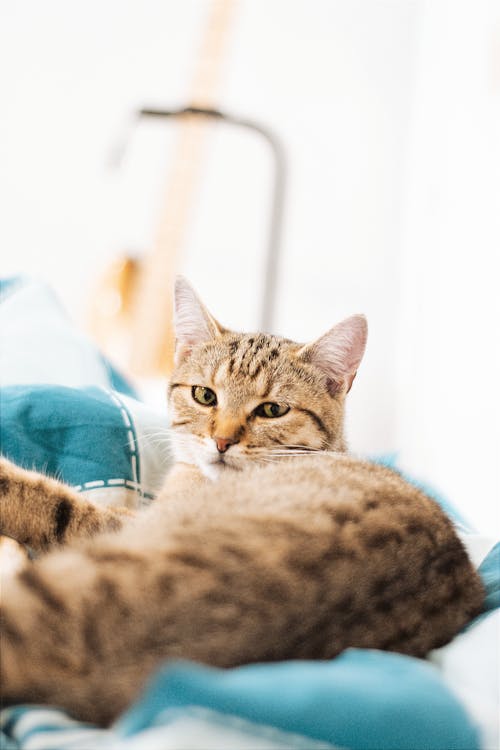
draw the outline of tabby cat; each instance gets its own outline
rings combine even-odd
[[[62,706],[80,719],[106,725],[136,696],[153,670],[166,659],[182,657],[224,667],[259,661],[332,658],[348,646],[391,650],[420,657],[450,640],[465,623],[481,611],[484,590],[450,521],[434,501],[389,469],[347,456],[343,432],[344,402],[365,349],[366,321],[361,315],[343,321],[314,343],[304,346],[270,334],[238,334],[225,329],[210,315],[187,282],[179,278],[176,287],[176,362],[169,389],[172,436],[178,461],[153,505],[132,519],[120,511],[96,508],[60,482],[23,470],[2,459],[0,467],[1,531],[38,551],[53,549],[4,582],[2,593],[1,648],[4,701],[48,703]]]

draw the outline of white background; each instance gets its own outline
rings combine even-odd
[[[348,429],[352,449],[364,453],[398,452],[400,462],[421,478],[435,483],[483,532],[500,532],[498,298],[500,231],[500,4],[492,1],[446,2],[442,0],[240,0],[231,31],[217,103],[224,110],[261,121],[279,133],[288,154],[287,199],[275,331],[298,340],[313,339],[347,314],[364,311],[370,322],[369,346],[350,398]],[[152,242],[167,174],[174,129],[166,124],[142,124],[131,137],[121,169],[110,169],[110,159],[134,111],[142,105],[185,105],[209,3],[199,0],[2,0],[0,31],[0,244],[2,276],[22,271],[40,275],[56,288],[75,320],[84,328],[96,279],[110,260],[125,250],[142,251]],[[263,143],[223,126],[211,128],[181,264],[220,321],[235,328],[256,328],[270,196],[270,157]]]

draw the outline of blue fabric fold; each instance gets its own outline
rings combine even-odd
[[[500,607],[500,543],[497,543],[490,551],[479,567],[478,571],[482,578],[486,591],[486,596],[484,608],[487,611]]]
[[[111,480],[119,479],[125,482],[140,482],[140,464],[133,423],[117,396],[99,387],[76,388],[54,385],[19,385],[0,388],[0,416],[2,428],[0,432],[0,453],[22,467],[56,477],[70,485],[84,487],[86,483],[98,481],[103,487]]]
[[[435,667],[423,661],[397,654],[368,650],[349,649],[334,660],[326,662],[293,661],[274,664],[256,664],[228,670],[221,670],[183,662],[169,665],[156,676],[143,696],[122,718],[114,728],[117,733],[128,736],[161,722],[162,711],[175,707],[200,706],[320,740],[354,750],[478,750],[480,746],[477,730],[458,701],[446,686]]]

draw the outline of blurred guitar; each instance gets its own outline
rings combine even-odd
[[[90,319],[91,331],[104,351],[132,376],[149,377],[169,374],[173,364],[174,340],[172,325],[172,298],[173,280],[176,273],[190,218],[190,211],[200,182],[202,161],[209,120],[188,112],[181,118],[159,224],[152,248],[139,260],[127,256],[117,259],[104,275],[94,293]],[[212,108],[220,77],[224,53],[235,7],[235,0],[214,0],[211,5],[191,88],[190,100],[193,108]]]

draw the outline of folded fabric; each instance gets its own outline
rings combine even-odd
[[[166,411],[160,414],[131,398],[103,386],[74,388],[58,385],[33,384],[33,385],[6,386],[0,389],[0,452],[18,465],[55,477],[92,496],[94,501],[107,505],[125,505],[133,508],[148,503],[158,490],[171,463],[171,454]]]
[[[21,747],[27,750],[238,750],[342,750],[328,743],[247,721],[239,717],[220,713],[198,706],[166,709],[161,711],[161,720],[143,730],[125,736],[117,734],[113,729],[102,730],[74,721],[60,710],[36,706],[26,707],[20,706],[3,712],[3,724],[7,733],[0,736],[2,750],[17,750]]]
[[[308,750],[324,746],[363,750],[480,750],[479,734],[463,707],[443,682],[436,668],[418,659],[378,651],[350,649],[330,662],[286,662],[278,664],[256,664],[228,670],[213,669],[189,663],[171,664],[161,670],[139,701],[109,730],[105,731],[73,723],[61,714],[49,715],[45,709],[20,707],[6,710],[3,716],[4,728],[11,738],[17,738],[27,750],[35,741],[38,750],[70,747],[77,738],[81,747],[127,747],[130,738],[141,738],[137,745],[145,750],[154,746],[147,739],[163,737],[163,748],[186,746],[170,743],[181,739],[172,728],[174,720],[200,720],[241,732],[242,728],[253,740],[252,750],[259,746],[257,740],[266,740],[265,748],[278,746]],[[197,744],[192,746],[207,750],[207,744]],[[162,732],[151,735],[151,730],[161,728]]]
[[[2,358],[0,400],[0,452],[19,465],[55,477],[92,496],[94,502],[137,507],[149,501],[158,490],[171,462],[167,414],[149,408],[138,401],[133,387],[101,353],[91,340],[74,327],[51,289],[41,281],[26,276],[0,280],[0,351]]]
[[[350,649],[331,662],[287,662],[279,664],[256,664],[225,671],[189,664],[171,665],[159,674],[141,701],[123,717],[115,729],[125,735],[151,725],[157,715],[160,700],[165,708],[196,705],[239,716],[355,750],[413,750],[417,747],[450,750],[480,747],[477,732],[456,700],[444,685],[436,669],[422,661],[399,655],[368,650]]]

